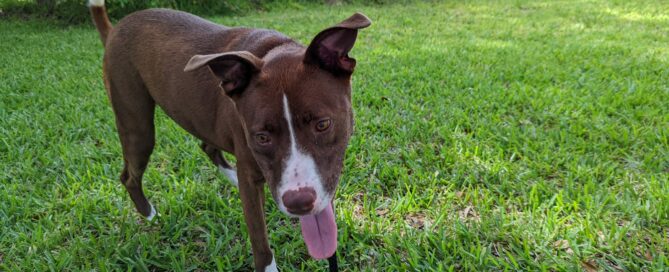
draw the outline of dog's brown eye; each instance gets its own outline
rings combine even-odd
[[[270,142],[271,144],[271,139],[268,134],[263,133],[259,133],[255,135],[255,140],[258,144],[263,145],[268,145]]]
[[[331,120],[329,119],[326,119],[319,121],[316,126],[316,130],[320,132],[322,132],[328,129],[331,125]]]

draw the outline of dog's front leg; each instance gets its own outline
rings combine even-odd
[[[255,270],[267,272],[272,271],[278,271],[276,265],[272,252],[269,246],[268,237],[265,221],[263,204],[264,200],[264,184],[254,179],[253,171],[246,167],[238,163],[239,190],[244,212],[244,216],[251,242],[254,259]]]

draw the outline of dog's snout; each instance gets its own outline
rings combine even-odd
[[[316,193],[314,189],[310,187],[302,187],[298,189],[286,191],[282,196],[282,200],[284,205],[289,212],[296,215],[303,215],[308,213],[314,208],[314,204],[316,199]]]

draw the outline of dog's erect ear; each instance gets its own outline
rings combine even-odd
[[[335,75],[351,75],[356,64],[355,59],[349,57],[348,54],[356,41],[358,30],[370,26],[371,22],[366,16],[360,13],[355,14],[338,24],[322,31],[313,39],[306,52],[304,61],[305,63],[316,64]]]
[[[262,60],[251,53],[246,51],[230,52],[206,55],[196,55],[191,58],[183,70],[189,72],[206,65],[216,77],[221,80],[220,87],[229,95],[237,94],[242,91],[248,85],[250,78],[262,68],[263,64]]]

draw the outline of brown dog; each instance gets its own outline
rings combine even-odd
[[[321,31],[306,48],[288,37],[271,30],[224,27],[184,12],[162,9],[153,9],[136,12],[124,18],[113,28],[107,16],[103,0],[89,0],[90,11],[105,47],[104,64],[104,81],[115,115],[124,157],[124,168],[120,177],[139,213],[151,219],[157,213],[144,195],[141,180],[154,146],[154,106],[158,105],[183,128],[201,140],[204,152],[239,188],[245,219],[250,235],[256,270],[275,271],[276,265],[268,241],[263,208],[263,182],[267,182],[274,199],[283,213],[300,218],[302,232],[309,254],[316,259],[328,258],[334,254],[337,244],[337,232],[332,202],[342,169],[344,155],[353,127],[350,78],[356,63],[348,54],[356,40],[358,30],[372,24],[366,16],[357,13],[339,24]],[[221,150],[233,154],[237,160],[237,173],[222,157]]]

